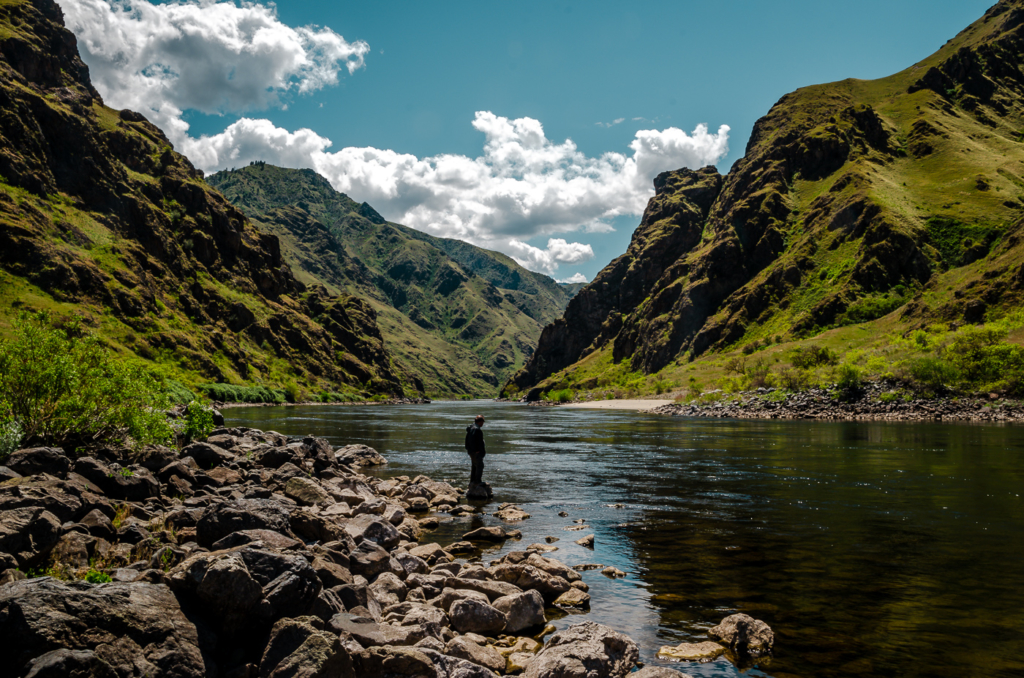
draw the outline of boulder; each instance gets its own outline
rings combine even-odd
[[[296,501],[299,505],[303,506],[326,505],[333,504],[334,500],[329,493],[313,480],[303,477],[293,477],[286,482],[284,488],[284,495]]]
[[[748,615],[740,613],[728,616],[718,625],[708,630],[708,635],[712,640],[720,642],[739,654],[744,654],[752,656],[759,656],[772,652],[774,637],[772,629],[763,621],[754,619]]]
[[[484,481],[479,483],[471,483],[466,493],[467,498],[472,499],[476,499],[487,500],[493,498],[493,491],[490,485]]]
[[[497,674],[485,667],[467,660],[451,656],[432,650],[424,648],[423,652],[433,662],[438,678],[497,678]]]
[[[348,634],[357,642],[365,648],[388,645],[393,646],[411,646],[427,637],[435,636],[430,629],[420,625],[396,626],[374,622],[373,620],[350,613],[340,613],[331,618],[329,625],[333,632]]]
[[[496,542],[494,543],[502,542],[508,539],[505,529],[499,526],[481,527],[464,534],[462,539],[470,542],[479,541]]]
[[[162,445],[148,445],[143,447],[131,457],[139,464],[148,470],[153,473],[157,473],[162,469],[178,460],[178,451]]]
[[[316,542],[327,543],[337,541],[347,541],[348,535],[342,527],[332,520],[304,509],[292,511],[289,517],[289,526],[295,535],[308,542]]]
[[[350,571],[344,567],[325,558],[317,556],[313,561],[311,565],[326,589],[342,585],[352,584],[354,580]]]
[[[178,595],[192,595],[197,600],[212,618],[217,620],[219,626],[228,637],[238,634],[250,626],[264,598],[262,585],[254,579],[240,553],[234,552],[207,553],[199,554],[187,559],[169,572],[169,584]]]
[[[506,582],[467,578],[464,573],[460,573],[460,577],[454,577],[446,578],[444,582],[444,587],[452,588],[458,590],[470,590],[479,592],[485,594],[489,599],[493,601],[500,597],[522,593],[522,589],[512,584]]]
[[[324,632],[321,620],[311,617],[301,617],[290,619],[283,619],[274,624],[266,647],[259,665],[259,678],[331,678],[354,674],[353,658],[343,646],[337,634]]]
[[[389,571],[391,558],[389,553],[372,541],[362,541],[355,550],[350,553],[350,568],[352,573],[364,576],[368,579],[374,578],[383,572]]]
[[[181,457],[191,457],[198,465],[202,469],[207,470],[234,461],[235,457],[232,453],[216,445],[205,442],[195,442],[181,449]]]
[[[449,611],[452,604],[457,601],[472,598],[478,599],[485,603],[489,603],[489,598],[483,593],[466,589],[462,589],[444,588],[441,592],[436,601],[445,612]],[[502,598],[497,599],[502,601]]]
[[[494,635],[504,630],[506,625],[506,615],[490,605],[474,598],[469,598],[455,601],[451,606],[449,613],[452,627],[458,632],[463,633],[473,632],[483,635]]]
[[[99,657],[91,650],[71,650],[62,648],[53,650],[31,660],[26,678],[117,678],[114,668],[108,663]]]
[[[592,549],[594,546],[594,535],[590,534],[583,537],[575,541],[576,544]]]
[[[246,530],[270,530],[286,535],[290,534],[289,523],[289,511],[278,502],[268,499],[242,499],[229,502],[221,503],[207,509],[196,524],[196,536],[199,544],[208,548],[218,541],[234,532]]]
[[[383,572],[368,587],[370,592],[378,601],[382,607],[386,607],[400,603],[404,600],[408,590],[405,584],[395,575],[390,572]]]
[[[519,507],[514,505],[504,505],[497,511],[493,515],[506,522],[517,522],[530,518],[531,516]]]
[[[406,647],[382,647],[374,646],[366,649],[355,657],[356,671],[354,675],[364,678],[440,678],[432,660],[423,650]]]
[[[496,581],[504,582],[515,585],[521,589],[536,589],[544,596],[545,600],[553,600],[571,589],[569,582],[561,577],[552,575],[528,564],[500,564],[487,570]]]
[[[241,530],[230,534],[214,543],[211,547],[212,551],[225,550],[258,542],[268,547],[282,551],[296,549],[303,545],[301,541],[286,536],[272,530],[256,529],[254,530]]]
[[[334,451],[334,458],[338,463],[350,466],[371,466],[388,464],[387,460],[374,449],[365,445],[359,444],[354,444],[339,448]]]
[[[355,517],[346,522],[344,528],[355,541],[366,540],[371,541],[388,550],[395,548],[400,540],[400,535],[394,526],[379,516],[368,514],[363,514]]]
[[[587,621],[555,633],[529,664],[524,675],[529,678],[625,678],[637,663],[639,652],[636,643],[626,636],[603,625]]]
[[[471,641],[464,636],[459,636],[450,641],[445,648],[444,653],[450,656],[466,660],[487,668],[497,673],[503,673],[506,665],[505,659],[491,646],[478,644]]]
[[[145,583],[113,583],[94,585],[83,582],[62,582],[48,577],[13,582],[0,587],[0,638],[4,639],[4,658],[0,665],[0,677],[25,676],[32,660],[36,658],[35,675],[70,675],[58,672],[61,666],[71,669],[103,665],[89,657],[89,653],[113,669],[109,675],[126,676],[148,675],[154,678],[202,678],[207,673],[200,650],[196,627],[183,614],[175,597],[166,585]],[[53,655],[54,648],[63,648],[79,655]],[[105,676],[104,669],[88,675]]]
[[[503,613],[506,617],[505,633],[517,633],[528,628],[545,624],[547,620],[544,613],[544,601],[542,596],[536,589],[520,593],[501,597],[492,602],[493,607]]]
[[[589,608],[591,598],[589,594],[577,588],[570,588],[569,590],[561,594],[555,599],[553,604],[560,607],[585,608]]]
[[[45,473],[62,479],[66,478],[72,467],[72,462],[64,453],[63,449],[55,447],[38,447],[18,450],[10,454],[6,460],[5,465],[22,476],[31,476]]]
[[[25,507],[0,512],[0,553],[12,555],[17,562],[18,567],[23,569],[39,565],[59,541],[61,534],[61,523],[56,516],[40,507]]]

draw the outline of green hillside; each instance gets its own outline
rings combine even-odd
[[[720,354],[774,346],[773,357],[820,336],[840,348],[884,352],[891,337],[918,328],[994,320],[1019,309],[1024,287],[1022,233],[1024,199],[1024,74],[1019,65],[1024,51],[1024,2],[1003,1],[927,59],[890,77],[872,81],[850,80],[804,88],[783,97],[755,126],[743,158],[724,177],[712,168],[665,173],[655,180],[656,191],[626,253],[611,263],[570,302],[564,317],[545,329],[534,357],[506,386],[506,392],[539,391],[556,386],[588,387],[609,372],[627,376],[649,390],[653,382],[683,384],[689,377],[721,365]]]
[[[571,294],[549,277],[525,270],[508,257],[456,240],[438,238],[400,225],[387,222],[372,208],[332,189],[328,181],[311,170],[292,170],[256,163],[238,170],[217,172],[206,179],[263,229],[280,237],[283,257],[305,284],[321,284],[331,291],[362,296],[375,310],[388,347],[423,389],[434,395],[464,394],[490,395],[529,358],[543,327],[561,314]]]
[[[391,363],[371,306],[352,296],[302,284],[282,258],[278,238],[260,230],[205,182],[185,157],[174,152],[163,133],[135,112],[110,110],[92,86],[73,34],[65,29],[60,8],[48,0],[5,0],[0,6],[0,333],[9,333],[12,319],[24,311],[46,311],[56,324],[79,318],[83,331],[97,334],[108,348],[126,360],[137,361],[158,376],[190,386],[213,383],[289,388],[290,392],[343,392],[355,397],[412,391],[412,383]]]

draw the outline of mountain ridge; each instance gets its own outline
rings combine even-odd
[[[1015,272],[1021,261],[1021,212],[1024,207],[1024,148],[1022,144],[1024,76],[1016,64],[1024,49],[1022,2],[1004,0],[926,59],[890,77],[872,81],[850,79],[802,88],[781,98],[754,127],[744,155],[724,177],[713,168],[662,173],[655,181],[656,191],[626,253],[607,266],[570,303],[563,318],[544,329],[533,359],[502,389],[506,394],[528,392],[534,397],[554,383],[572,383],[580,361],[598,353],[643,375],[675,370],[704,355],[759,341],[799,341],[833,328],[872,320],[898,310],[906,325],[944,319],[970,322],[1017,305],[1022,297]]]
[[[304,282],[361,296],[375,309],[387,344],[418,386],[435,395],[493,395],[508,376],[522,365],[531,352],[543,325],[560,315],[571,293],[552,279],[524,269],[507,256],[452,239],[439,238],[384,219],[372,207],[334,190],[327,179],[308,169],[294,170],[257,162],[243,168],[215,173],[206,179],[266,230],[280,237],[283,253]]]

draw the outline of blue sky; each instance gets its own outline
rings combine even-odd
[[[168,119],[155,89],[104,70],[104,50],[115,52],[116,32],[97,20],[106,0],[60,0],[107,101],[141,108],[165,128],[187,123],[175,144],[208,170],[233,165],[225,150],[234,142],[235,165],[257,156],[279,164],[313,166],[304,158],[349,148],[375,148],[370,165],[358,154],[321,160],[315,167],[356,200],[369,200],[387,217],[439,234],[465,238],[512,254],[532,267],[563,279],[580,272],[588,279],[626,248],[648,188],[631,188],[632,200],[615,199],[616,186],[649,185],[649,178],[611,176],[626,169],[599,161],[608,152],[635,157],[630,145],[637,131],[677,128],[688,134],[705,122],[711,135],[696,146],[683,138],[663,162],[695,162],[713,156],[724,173],[742,153],[753,124],[778,98],[797,87],[849,77],[874,78],[897,72],[932,53],[991,6],[991,0],[865,0],[852,4],[817,0],[613,3],[609,2],[426,3],[422,2],[358,3],[287,2],[275,7],[281,31],[315,25],[345,38],[334,47],[359,53],[335,60],[336,84],[286,70],[279,81],[263,82],[251,75],[252,100],[205,105],[205,94],[215,95],[219,83],[199,68],[182,69],[175,89],[191,91],[190,98],[173,100],[181,115]],[[480,169],[470,161],[482,157],[485,138],[516,154],[535,128],[511,126],[522,117],[539,121],[549,150],[574,167],[580,162],[592,186],[569,207],[549,204],[498,218],[476,216],[501,204],[504,165],[474,186],[473,204],[461,205],[455,188]],[[213,138],[242,118],[270,121],[241,141],[240,133],[221,143],[219,154],[184,139]],[[396,181],[388,173],[411,160],[429,159],[430,183]],[[142,12],[142,25],[155,35],[175,22]],[[272,140],[303,128],[316,133],[297,142],[288,137],[286,149]],[[153,38],[138,54],[149,55],[170,43]],[[721,155],[717,133],[728,124],[728,153]],[[542,182],[523,193],[528,201],[548,188]],[[213,73],[225,57],[213,49],[209,57]],[[457,156],[447,174],[437,156]],[[368,174],[364,181],[348,180],[354,166]],[[216,22],[208,1],[202,15]],[[477,111],[494,115],[474,124]],[[560,146],[570,138],[576,148]],[[526,245],[506,245],[512,238]]]

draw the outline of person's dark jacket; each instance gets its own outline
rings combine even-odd
[[[467,452],[471,454],[477,454],[483,457],[486,453],[482,428],[474,424],[467,428]]]

